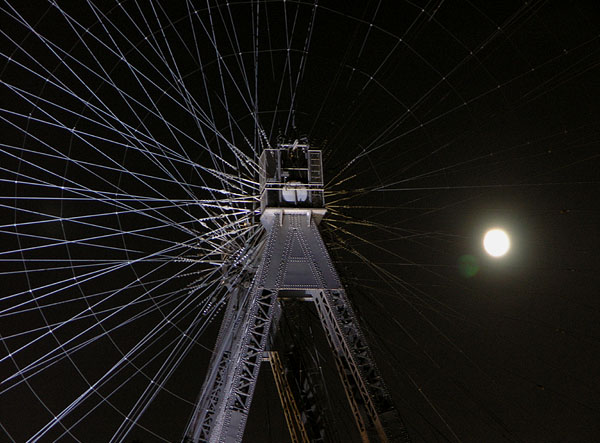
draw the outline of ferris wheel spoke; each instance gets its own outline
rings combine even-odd
[[[45,99],[30,92],[9,84],[5,83],[10,89],[18,93],[22,96],[27,96],[29,102],[38,107],[40,102],[52,105],[75,115],[79,118],[106,129],[114,131],[125,139],[129,143],[125,143],[114,140],[110,141],[117,145],[129,149],[134,149],[143,153],[150,152],[150,147],[157,146],[157,152],[152,152],[152,157],[153,161],[162,157],[170,161],[174,161],[191,166],[198,169],[202,169],[202,166],[191,161],[188,156],[183,156],[161,144],[148,133],[140,132],[139,130],[128,125],[113,114],[99,108],[92,103],[82,99],[65,86],[49,71],[46,68],[42,67],[48,75],[48,77],[43,77],[39,74],[15,60],[8,58],[10,62],[21,67],[34,75],[38,76],[58,89],[71,95],[89,110],[92,110],[102,121],[95,120],[83,114],[61,106],[54,102]],[[118,130],[114,123],[124,126],[123,130]],[[58,125],[68,131],[74,131],[74,129]],[[6,58],[8,56],[1,54]],[[32,102],[34,98],[36,103]],[[6,112],[12,112],[7,109]]]
[[[56,332],[68,325],[73,321],[80,319],[81,316],[86,315],[88,311],[93,313],[97,307],[107,303],[124,291],[138,284],[138,279],[135,279],[123,287],[113,291],[107,296],[99,300],[92,304],[88,304],[86,308],[63,322],[52,328],[48,327],[45,332],[14,351],[8,356],[2,359],[2,361],[8,358],[13,359],[18,353],[31,346],[42,339],[49,336],[54,336]],[[151,297],[153,293],[166,283],[170,281],[180,273],[184,272],[192,267],[192,264],[188,264],[170,279],[164,279],[160,281],[154,286],[128,302],[101,319],[94,324],[71,336],[68,340],[60,342],[60,350],[79,339],[89,332],[97,328],[103,328],[104,323],[113,318],[129,307],[133,303],[145,297]],[[60,352],[58,347],[55,350],[47,353],[20,369],[21,374],[34,368],[42,361]],[[164,263],[143,274],[139,281],[158,271],[162,267],[167,263]],[[19,374],[15,374],[5,379],[5,383],[16,377]],[[85,283],[86,279],[82,278],[79,283]]]
[[[124,386],[138,373],[144,374],[142,369],[158,358],[175,342],[180,340],[180,338],[173,339],[168,347],[163,347],[158,353],[148,358],[146,362],[139,367],[135,362],[160,336],[166,333],[165,328],[175,325],[176,317],[181,314],[184,317],[191,315],[194,310],[189,310],[189,304],[193,302],[184,300],[177,305],[164,320],[159,323],[128,351],[123,355],[121,359],[102,376],[92,384],[68,406],[59,414],[55,415],[53,419],[43,428],[34,437],[43,435],[55,426],[91,395],[98,392],[100,388],[114,377],[128,365],[135,367],[136,374],[128,378],[115,389],[106,396],[102,397],[101,402],[105,402],[112,395]],[[127,422],[128,416],[118,409],[117,412],[123,416]],[[206,321],[210,321],[211,317],[206,317],[203,326],[205,327]],[[153,378],[146,376],[152,386]],[[92,412],[96,408],[91,408],[84,416]],[[193,341],[189,339],[185,341]]]
[[[2,315],[13,310],[32,303],[37,304],[41,300],[71,288],[87,282],[93,279],[110,273],[123,268],[127,268],[134,264],[143,262],[146,259],[151,259],[180,248],[178,244],[158,251],[141,255],[137,258],[132,260],[131,259],[111,266],[107,266],[103,269],[91,271],[87,273],[31,288],[29,290],[16,293],[2,298],[5,301],[11,299],[18,298],[27,295],[32,296],[32,300],[22,302],[0,311]],[[171,262],[168,261],[160,263],[145,276],[156,271]],[[34,296],[33,291],[38,292],[47,289],[52,289],[50,291]],[[107,297],[106,299],[99,302],[107,301],[111,297]],[[181,254],[185,253],[189,250],[186,248]]]
[[[183,298],[189,298],[191,295],[190,291],[184,289],[180,289],[170,293],[162,294],[153,296],[152,301],[148,300],[140,300],[121,306],[117,306],[108,310],[101,311],[95,310],[88,314],[80,316],[74,321],[81,321],[92,316],[97,321],[103,321],[117,311],[121,311],[141,303],[152,303],[152,306],[145,308],[141,311],[133,314],[125,320],[107,328],[102,325],[102,331],[97,333],[89,338],[83,338],[78,342],[73,343],[70,347],[65,347],[64,344],[60,344],[49,353],[36,361],[25,367],[20,369],[20,371],[2,382],[4,384],[9,383],[16,378],[20,380],[13,382],[1,392],[6,392],[11,389],[15,388],[18,384],[25,382],[54,365],[65,359],[69,359],[74,356],[77,352],[93,344],[98,340],[106,338],[110,339],[111,335],[118,330],[145,317],[163,309]],[[40,331],[56,326],[54,325],[48,325],[47,327],[39,329]],[[185,295],[177,295],[181,292],[185,292]],[[160,300],[165,297],[169,297],[164,301]],[[108,314],[101,318],[101,314]],[[28,331],[25,333],[31,333],[35,331]],[[14,353],[10,358],[14,358]]]
[[[100,242],[124,235],[159,241],[159,242],[170,244],[177,248],[189,248],[189,245],[183,243],[167,240],[155,236],[140,234],[147,231],[156,231],[162,227],[151,226],[142,228],[124,231],[118,229],[102,227],[102,229],[113,231],[112,233],[70,240],[43,236],[21,232],[16,232],[17,238],[30,238],[44,242],[43,244],[29,247],[24,247],[17,249],[1,251],[0,256],[50,248],[61,247],[67,245],[83,245],[98,248],[105,248],[110,250],[127,252],[129,254],[143,254],[144,252],[140,250],[114,246]],[[15,235],[14,231],[0,230],[0,232],[11,235]],[[95,226],[90,223],[80,223],[91,227]],[[191,220],[188,224],[193,224]],[[65,222],[70,220],[61,220]]]
[[[90,314],[84,314],[70,320],[70,324],[83,321],[92,317],[96,320],[103,316],[107,317],[117,312],[137,305],[152,304],[138,313],[133,314],[124,321],[115,326],[111,326],[109,330],[105,329],[98,335],[74,346],[71,350],[77,350],[100,338],[106,336],[110,337],[110,333],[124,326],[156,311],[161,310],[185,297],[189,297],[193,294],[202,297],[202,292],[213,285],[213,276],[209,274],[199,279],[193,286],[155,295],[148,299],[137,299],[125,305],[118,305],[104,309],[85,309]],[[209,293],[199,305],[204,315],[211,316],[214,311],[219,308],[220,303],[214,303],[215,296]],[[9,340],[15,338],[61,326],[62,322],[49,324],[43,327],[28,330],[9,336],[3,336],[4,340]],[[140,282],[131,285],[130,288],[144,288],[148,286],[166,283],[172,276],[167,279],[162,279]],[[98,293],[91,293],[80,299],[88,302],[92,299],[110,295],[113,291],[105,291]],[[66,353],[51,356],[52,361],[66,357]],[[54,304],[49,304],[45,306],[61,305],[77,301],[77,298],[68,301]],[[185,276],[184,272],[174,278]],[[184,295],[178,295],[181,291]],[[16,354],[12,353],[11,358]]]
[[[113,292],[108,290],[100,292],[90,292],[85,295],[55,302],[48,302],[43,305],[31,307],[16,311],[12,311],[2,316],[20,315],[24,313],[37,311],[40,307],[45,308],[52,308],[58,306],[63,306],[78,303],[82,301],[87,302],[109,295]],[[60,322],[50,324],[15,333],[12,335],[5,335],[3,339],[8,340],[18,337],[37,332],[59,325]],[[122,306],[119,306],[97,310],[80,316],[72,321],[78,321],[87,319],[94,316],[112,312]],[[131,285],[131,289],[138,289],[153,285],[166,280],[166,278],[161,279],[149,280]],[[159,296],[155,296],[153,300],[164,298],[168,298],[171,296],[176,295],[177,291],[172,291]],[[135,301],[129,306],[134,306],[138,304],[151,303],[151,299]],[[181,275],[186,276],[185,273]]]
[[[241,151],[234,149],[234,145],[230,144],[232,143],[227,142],[226,144],[232,149],[232,151],[235,155],[239,155]],[[215,167],[216,165],[218,168],[219,163],[215,163]],[[223,137],[220,137],[216,140],[218,141]],[[213,151],[211,150],[210,149],[211,157]],[[212,130],[215,131],[215,129],[213,126]],[[220,161],[222,161],[222,158],[219,158]],[[177,33],[177,31],[175,28],[175,32]],[[161,29],[163,29],[162,26]],[[187,94],[187,91],[186,92]]]
[[[166,92],[165,88],[161,88],[142,72],[138,70],[135,66],[127,62],[126,56],[124,52],[112,37],[111,33],[107,28],[104,22],[111,24],[111,29],[123,36],[130,46],[137,54],[142,56],[147,63],[153,68],[155,73],[162,77],[168,84],[170,89],[178,92],[181,99],[185,100],[190,97],[189,94],[185,95],[179,86],[183,82],[181,78],[176,76],[169,66],[164,57],[161,57],[164,66],[166,66],[173,78],[172,81],[168,78],[148,59],[137,48],[126,36],[124,36],[118,27],[114,26],[108,17],[100,12],[94,5],[88,2],[88,4],[98,19],[106,35],[111,41],[115,49],[107,47],[109,50],[113,51],[115,55],[125,62],[129,70],[145,93],[154,110],[147,109],[160,119],[171,132],[177,145],[180,149],[184,156],[188,156],[183,148],[173,130],[175,130],[181,135],[186,136],[181,131],[171,125],[162,115],[159,109],[155,107],[142,81],[143,80],[156,89],[161,89],[166,96],[180,107],[184,109],[195,117],[197,116],[194,112],[197,106],[193,109],[180,102],[173,96]],[[113,81],[108,82],[121,93],[125,93],[119,89]],[[155,46],[150,45],[157,55],[162,56]],[[147,35],[140,31],[140,36],[147,40]],[[139,29],[133,20],[128,16],[133,23],[135,28]],[[206,120],[206,125],[211,126],[210,120]],[[74,24],[81,28],[77,22],[73,21]],[[100,42],[100,38],[94,38]],[[212,154],[209,148],[207,151]],[[154,35],[150,31],[149,35]],[[198,121],[202,122],[202,118]],[[219,160],[224,161],[220,157]]]
[[[130,175],[134,177],[148,187],[151,191],[156,191],[156,188],[152,185],[148,183],[147,178],[155,182],[166,181],[170,183],[180,184],[176,180],[137,173],[126,169],[113,167],[85,161],[75,160],[60,153],[56,154],[45,154],[45,155],[59,159],[63,159],[70,163],[72,162],[87,172],[88,172],[99,178],[103,176],[97,172],[94,172],[94,169],[104,169]],[[27,163],[31,166],[50,173],[55,176],[57,176],[57,174],[51,172],[36,163],[25,160],[5,151],[4,153],[9,155],[23,162]],[[161,193],[157,192],[158,195],[168,200]],[[103,181],[107,184],[114,185],[105,180]],[[27,152],[27,150],[23,150],[20,152]],[[38,155],[44,155],[44,154],[35,153]],[[62,184],[60,188],[65,188]],[[193,193],[190,197],[194,198]]]
[[[12,154],[6,152],[4,153],[19,159],[21,162],[26,163],[34,168],[41,170],[49,174],[58,178],[60,176],[54,172],[49,170],[41,165],[12,155]],[[111,186],[115,186],[106,180],[100,175],[92,170],[88,167],[82,163],[75,160],[69,159],[69,160],[74,162],[84,170],[90,173],[94,176],[99,178]],[[175,205],[173,206],[177,208],[187,214],[187,212],[183,206]],[[145,184],[148,184],[140,179],[138,175],[137,179],[141,181]],[[167,219],[172,223],[175,222],[171,219]],[[162,197],[165,197],[159,192],[158,194]],[[64,190],[64,185],[60,187]],[[25,175],[26,178],[32,178],[30,177]],[[73,183],[77,186],[79,183]],[[20,174],[18,175],[24,176],[24,174]],[[150,186],[152,190],[155,188]],[[165,198],[165,200],[171,200],[166,198]],[[121,192],[123,191],[119,189]]]
[[[205,315],[204,311],[200,310],[187,329],[183,331],[167,357],[164,359],[162,364],[150,379],[145,389],[127,414],[121,425],[113,435],[111,441],[118,441],[123,438],[130,432],[132,428],[138,424],[139,420],[151,403],[156,397],[165,387],[166,382],[177,368],[183,359],[197,342],[197,338],[206,328],[209,322],[207,320],[202,324],[198,325],[198,321]],[[215,310],[219,308],[218,304],[211,309]]]
[[[171,133],[178,146],[181,147],[175,132],[186,139],[186,140],[195,144],[197,142],[177,128],[171,125],[160,115],[155,114],[156,111],[154,111],[144,105],[133,97],[129,96],[112,82],[109,77],[107,78],[100,77],[101,81],[115,88],[115,89],[122,98],[125,104],[129,104],[129,102],[134,103],[139,106],[147,112],[154,113],[154,115],[161,119]],[[72,61],[77,65],[81,65],[80,60],[73,59],[71,55],[60,48],[56,47],[56,50],[63,53],[66,58]],[[139,77],[135,74],[138,74],[131,65],[128,65],[137,81],[140,82]],[[98,75],[94,70],[82,65],[86,70],[94,75]],[[213,159],[217,158],[212,150],[205,148],[209,153]],[[223,160],[225,159],[218,157],[219,163],[214,164],[217,166],[221,163],[224,164],[229,164]],[[52,45],[52,43],[44,39],[44,42],[48,45]],[[137,113],[134,109],[130,107],[133,113]],[[149,133],[148,128],[145,128],[147,133]],[[26,22],[22,22],[27,26],[29,26]],[[139,73],[139,75],[143,77],[143,74]],[[88,106],[88,102],[83,102]],[[113,117],[119,121],[120,121],[117,117]],[[232,165],[227,165],[233,169]],[[94,35],[90,33],[88,34],[94,36]],[[44,37],[38,36],[42,39]],[[155,87],[157,86],[151,82]],[[98,41],[103,44],[99,39]],[[143,79],[147,80],[149,79],[145,78]]]

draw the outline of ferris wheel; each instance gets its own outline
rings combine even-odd
[[[176,441],[182,438],[210,363],[218,328],[234,288],[250,286],[268,238],[260,221],[265,152],[317,148],[322,169],[296,165],[293,154],[283,160],[289,175],[280,184],[281,205],[304,207],[317,198],[302,169],[320,176],[320,229],[394,400],[414,441],[502,441],[532,441],[536,435],[594,435],[596,384],[574,365],[561,366],[543,346],[551,341],[565,359],[591,338],[571,323],[546,311],[551,305],[593,322],[589,301],[594,287],[577,287],[569,298],[546,279],[560,274],[563,287],[598,265],[592,258],[584,268],[553,260],[543,247],[575,261],[587,246],[583,239],[575,249],[559,240],[564,216],[579,234],[593,233],[598,214],[590,188],[598,184],[594,150],[598,143],[598,22],[583,1],[572,7],[535,2],[497,7],[481,1],[452,5],[447,2],[375,1],[356,4],[295,0],[209,2],[65,1],[2,2],[0,186],[0,282],[0,433],[2,441]],[[276,389],[258,384],[247,430],[248,441],[283,441],[288,437],[283,415],[273,412]],[[359,441],[341,387],[330,387],[325,396],[340,441]],[[481,251],[481,234],[490,226],[511,232],[511,249],[503,258],[489,259]],[[335,371],[335,362],[324,355],[317,316],[302,317],[311,338],[311,356],[325,374]],[[539,342],[530,368],[526,337]],[[582,419],[581,427],[573,428],[571,413],[561,412],[558,403]],[[510,391],[518,379],[523,391]],[[490,353],[499,348],[508,359]],[[536,424],[525,431],[522,420]]]

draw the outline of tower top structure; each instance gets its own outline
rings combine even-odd
[[[291,298],[313,303],[333,355],[338,373],[362,442],[409,443],[410,439],[377,367],[317,225],[325,214],[324,186],[321,151],[310,147],[307,143],[296,140],[292,143],[278,143],[276,148],[265,149],[260,156],[260,214],[266,237],[256,272],[249,287],[232,286],[226,310],[206,377],[192,417],[186,430],[186,441],[202,443],[216,442],[241,443],[261,364],[264,359],[269,337],[274,337],[282,310]],[[283,402],[290,419],[292,410],[297,420],[287,422],[291,433],[297,427],[303,429],[306,442],[309,434],[299,410],[290,407],[291,389],[287,390]],[[315,426],[310,441],[323,441],[324,427]],[[279,388],[285,385],[283,365],[274,364],[281,378]],[[295,374],[297,383],[302,374]],[[308,393],[300,389],[301,397]]]
[[[272,225],[276,214],[280,214],[279,220],[281,221],[285,215],[297,214],[306,215],[308,223],[313,219],[317,225],[326,213],[324,194],[324,187],[321,150],[311,149],[308,143],[302,143],[296,140],[292,143],[279,143],[276,148],[264,149],[261,155],[259,164],[260,172],[260,198],[261,222],[266,226]]]

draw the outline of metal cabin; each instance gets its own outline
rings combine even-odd
[[[260,196],[261,222],[267,226],[271,224],[275,214],[281,214],[280,220],[287,214],[306,214],[309,223],[312,218],[317,225],[326,213],[324,206],[324,189],[321,150],[311,149],[308,144],[300,143],[296,139],[294,143],[280,143],[275,149],[266,149],[262,152],[259,163],[260,171]]]

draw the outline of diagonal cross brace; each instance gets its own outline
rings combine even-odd
[[[237,313],[238,322],[226,318],[228,331],[222,331],[225,339],[217,343],[210,373],[211,382],[205,384],[199,403],[211,406],[210,414],[197,409],[188,433],[188,440],[194,442],[217,442],[236,443],[241,441],[274,314],[279,307],[278,298],[281,294],[300,293],[314,302],[335,358],[336,365],[359,431],[364,442],[375,440],[386,442],[410,442],[409,437],[380,374],[358,322],[315,223],[311,218],[296,211],[288,213],[280,211],[272,214],[264,224],[267,230],[267,243],[246,304]]]

